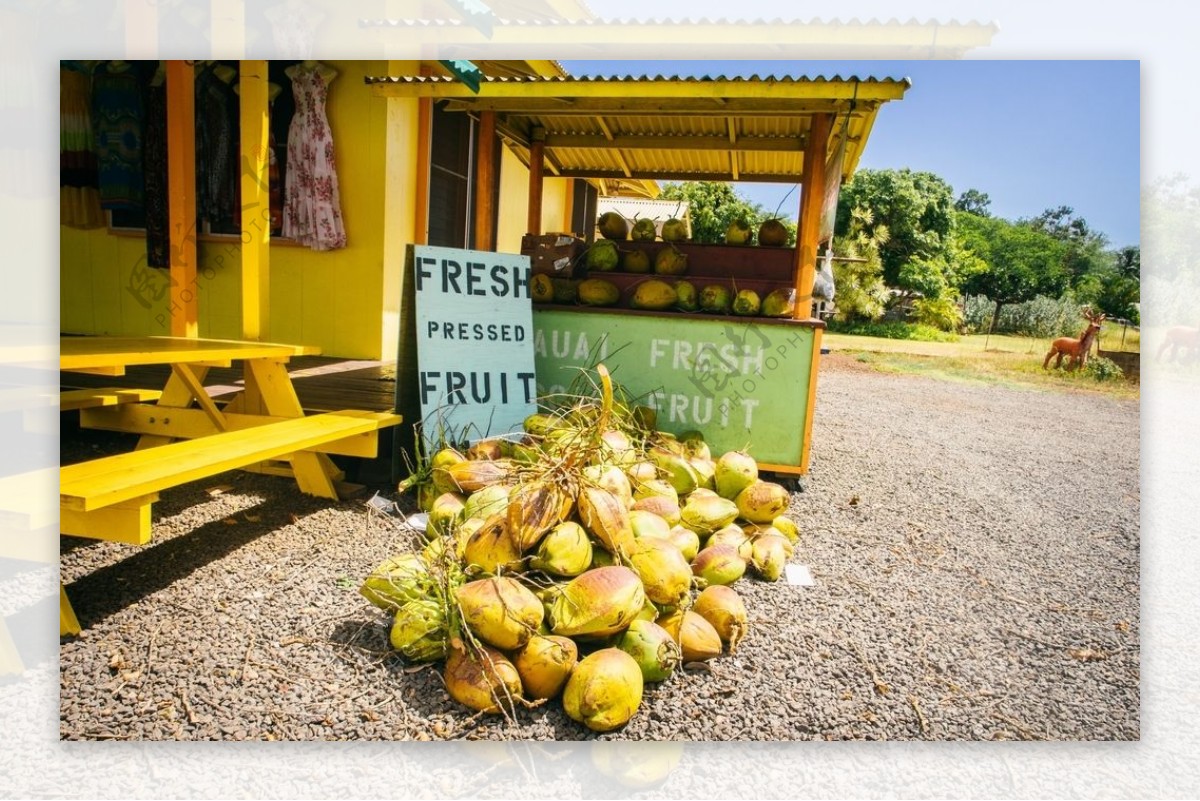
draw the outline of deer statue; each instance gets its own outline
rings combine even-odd
[[[1051,358],[1057,356],[1055,367],[1060,369],[1064,355],[1068,357],[1068,369],[1081,368],[1086,365],[1087,356],[1093,342],[1100,329],[1105,315],[1084,308],[1083,314],[1088,321],[1088,325],[1078,338],[1062,337],[1054,340],[1043,364],[1043,368],[1047,369]]]
[[[1191,361],[1196,358],[1198,345],[1200,347],[1200,327],[1194,328],[1183,326],[1175,326],[1168,330],[1165,337],[1156,354],[1156,361],[1161,361],[1165,350],[1170,349],[1169,362],[1175,362],[1177,351],[1181,349],[1186,352],[1183,361]]]

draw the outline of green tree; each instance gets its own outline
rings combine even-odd
[[[980,268],[965,278],[964,290],[970,294],[984,295],[996,303],[990,330],[995,330],[1003,306],[1032,300],[1039,295],[1058,297],[1067,286],[1068,276],[1062,263],[1067,246],[1051,235],[1025,224],[1015,224],[999,218],[987,218],[965,212],[959,212],[957,230],[963,247],[979,258]]]
[[[888,295],[882,276],[882,266],[879,254],[880,245],[887,240],[888,232],[886,226],[874,226],[869,209],[860,207],[852,210],[849,228],[843,236],[834,238],[833,249],[835,254],[856,261],[835,261],[836,303],[835,319],[840,321],[877,320],[883,315]],[[872,233],[866,233],[869,226]]]
[[[1103,271],[1109,258],[1105,251],[1108,243],[1103,233],[1092,230],[1084,218],[1076,215],[1072,207],[1063,205],[1056,208],[1046,210],[1036,218],[1018,221],[1038,231],[1051,236],[1066,246],[1063,258],[1063,265],[1069,276],[1070,283],[1073,288],[1087,275]]]
[[[680,183],[668,183],[663,186],[660,198],[666,200],[687,201],[693,241],[699,243],[722,243],[728,226],[736,220],[742,219],[756,232],[761,222],[771,216],[760,205],[751,203],[736,193],[731,184],[725,182],[688,181]],[[786,218],[781,218],[789,232],[789,245],[795,245],[795,224]]]
[[[897,287],[907,295],[920,294],[931,297],[939,295],[958,283],[952,258],[955,220],[954,202],[951,187],[941,178],[931,173],[887,169],[889,170],[860,170],[840,192],[836,233],[844,236],[849,229],[852,209],[863,206],[871,211],[873,223],[865,229],[869,236],[875,226],[886,226],[890,236],[880,249],[884,280],[888,286]]]
[[[989,209],[990,205],[990,198],[987,194],[972,188],[963,192],[955,202],[955,209],[961,211],[984,217],[991,216]]]

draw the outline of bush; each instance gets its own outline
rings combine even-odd
[[[995,303],[983,295],[971,295],[966,298],[963,313],[963,329],[966,334],[982,334],[987,333],[994,313]]]
[[[866,322],[862,321],[846,322],[831,320],[828,324],[828,330],[833,333],[894,339],[937,342],[953,342],[958,340],[958,336],[927,325],[895,321],[879,322]]]
[[[913,302],[911,316],[916,324],[929,326],[942,331],[954,332],[958,330],[963,320],[963,314],[959,307],[955,298],[943,296],[935,298],[922,298]]]
[[[1098,382],[1120,381],[1125,379],[1123,371],[1115,362],[1105,357],[1094,356],[1088,360],[1082,372]]]
[[[1002,309],[995,333],[1008,334],[1038,338],[1050,338],[1066,335],[1074,336],[1079,334],[1085,325],[1078,304],[1069,294],[1057,299],[1041,296],[1025,303],[1005,305]],[[963,314],[963,330],[968,333],[985,334],[990,329],[996,303],[983,296],[976,295],[967,297]]]

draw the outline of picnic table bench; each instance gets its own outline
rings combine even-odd
[[[350,409],[306,416],[284,365],[291,356],[315,353],[315,349],[274,343],[158,337],[62,337],[60,369],[121,376],[128,365],[169,363],[172,372],[162,390],[82,390],[63,393],[62,409],[79,409],[81,426],[140,434],[136,450],[60,467],[60,533],[139,545],[151,540],[151,506],[160,491],[238,468],[293,476],[304,493],[337,499],[343,474],[329,458],[329,453],[369,458],[377,455],[379,430],[402,422],[398,414]],[[244,389],[220,409],[202,384],[210,366],[229,366],[235,359],[244,363]],[[78,633],[79,625],[64,590],[60,598],[60,633]]]

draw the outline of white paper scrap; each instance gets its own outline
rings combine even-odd
[[[785,565],[785,575],[788,583],[797,586],[815,586],[815,581],[808,567],[804,565],[790,564]]]

